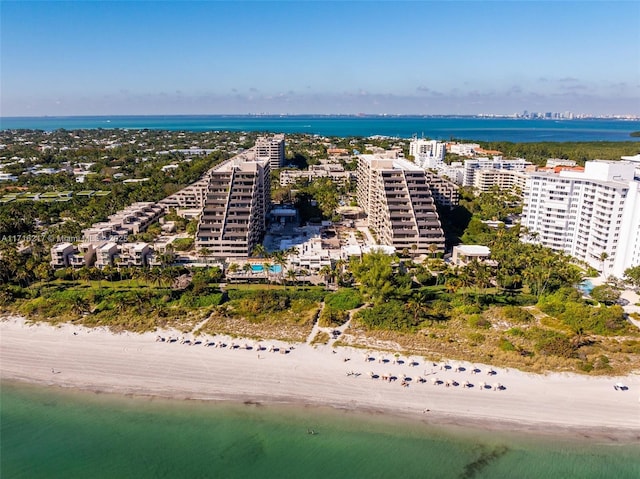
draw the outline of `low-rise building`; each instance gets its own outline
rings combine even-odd
[[[134,243],[124,243],[119,245],[119,253],[118,251],[119,264],[123,266],[142,267],[149,266],[149,257],[153,252],[149,244],[142,242],[136,242]]]
[[[113,266],[115,258],[119,252],[118,245],[114,242],[109,241],[99,245],[96,249],[96,258],[95,267],[102,269],[108,265]]]
[[[489,247],[480,245],[458,245],[453,247],[451,261],[454,266],[465,266],[474,260],[481,261],[489,260],[491,252]]]
[[[281,186],[286,186],[297,183],[300,179],[310,181],[319,178],[328,178],[335,183],[342,186],[347,184],[355,175],[351,172],[345,171],[342,165],[338,163],[324,162],[318,165],[310,165],[307,170],[286,169],[280,171],[279,181]]]
[[[481,169],[475,172],[472,185],[477,193],[482,193],[491,191],[495,187],[507,190],[509,189],[522,191],[525,187],[528,174],[524,171],[519,171],[500,169],[491,168],[487,169]]]
[[[53,246],[50,251],[51,255],[51,259],[50,263],[53,268],[62,268],[70,266],[70,257],[78,251],[72,243],[64,242],[66,243],[59,243]]]
[[[490,169],[495,170],[502,170],[519,171],[523,172],[531,163],[523,159],[510,159],[506,160],[499,156],[491,159],[487,158],[475,158],[464,161],[464,176],[462,186],[474,186],[475,178],[476,174],[482,170]]]

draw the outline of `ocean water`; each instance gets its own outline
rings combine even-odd
[[[441,140],[460,139],[487,141],[534,142],[545,141],[559,142],[568,141],[640,141],[638,137],[629,137],[631,132],[640,130],[640,121],[604,120],[534,120],[501,118],[433,117],[406,116],[400,117],[314,116],[145,116],[49,117],[0,117],[0,129],[39,129],[49,131],[62,128],[70,130],[74,129],[113,128],[201,131],[249,131],[316,134],[324,136],[369,136],[378,135],[409,138],[415,135]]]
[[[0,433],[0,476],[4,478],[246,478],[445,478],[564,478],[596,478],[637,479],[640,475],[640,444],[599,443],[583,439],[536,437],[500,432],[485,432],[468,429],[426,425],[420,422],[317,408],[263,406],[252,404],[228,404],[127,397],[68,391],[5,382],[1,388]]]

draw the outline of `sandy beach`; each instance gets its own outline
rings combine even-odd
[[[538,375],[462,362],[431,363],[418,356],[396,358],[393,354],[356,349],[263,341],[259,351],[257,341],[221,337],[198,337],[199,345],[168,341],[168,337],[181,338],[177,333],[159,333],[166,340],[158,341],[158,333],[137,334],[127,333],[115,334],[103,329],[91,329],[70,325],[29,324],[22,318],[11,317],[0,321],[0,379],[123,394],[155,396],[181,399],[222,400],[263,403],[322,405],[345,409],[410,416],[423,421],[560,434],[564,433],[603,438],[640,440],[640,376],[614,377],[592,377],[570,374]],[[627,390],[615,389],[616,384],[625,384]],[[217,346],[206,346],[209,341],[215,342]]]

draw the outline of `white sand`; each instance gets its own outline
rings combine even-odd
[[[316,348],[298,343],[289,354],[241,349],[234,350],[156,341],[156,334],[114,334],[102,329],[87,329],[70,325],[55,327],[46,324],[32,325],[19,318],[9,318],[0,322],[0,378],[97,391],[178,398],[311,404],[413,416],[420,420],[544,431],[554,433],[585,431],[604,437],[608,435],[640,439],[640,375],[621,378],[589,377],[570,374],[537,375],[495,368],[496,376],[487,376],[488,366],[451,362],[452,369],[446,369],[443,362],[435,366],[416,356],[419,366],[410,367],[405,357],[405,364],[379,363],[381,356],[393,360],[394,356],[372,351],[373,361],[365,362],[363,350],[339,348],[335,354],[326,345]],[[369,378],[370,371],[380,375],[392,373],[399,379],[392,382]],[[503,384],[505,390],[479,389],[480,381]],[[458,386],[432,385],[432,377],[458,381]],[[227,343],[255,345],[254,341],[227,339]],[[403,373],[412,378],[408,387],[401,386]],[[626,391],[615,391],[614,385],[620,382],[629,387]],[[267,347],[284,345],[275,341],[261,343]],[[475,385],[471,388],[462,388],[465,380]],[[467,369],[462,372],[453,371],[459,364]],[[425,384],[417,382],[419,375],[428,380]],[[472,375],[474,365],[483,371]],[[361,375],[347,375],[352,371]]]

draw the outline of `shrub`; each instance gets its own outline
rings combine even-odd
[[[516,347],[510,341],[503,337],[503,338],[500,339],[499,344],[499,348],[504,351],[515,351]]]
[[[325,305],[323,309],[318,322],[319,326],[324,327],[332,327],[339,326],[345,323],[348,319],[348,314],[346,311],[335,309],[331,307]]]
[[[615,303],[620,297],[620,292],[616,289],[608,285],[605,284],[594,287],[590,294],[593,299],[601,303],[607,304],[607,305]]]
[[[473,332],[475,333],[469,333],[467,336],[473,346],[484,343],[484,342],[486,338],[483,334]]]
[[[501,309],[503,314],[506,319],[512,322],[519,323],[529,323],[534,320],[534,316],[528,311],[517,306],[505,306]]]
[[[552,355],[567,358],[572,358],[576,356],[576,352],[574,347],[566,336],[562,335],[557,335],[552,337],[546,338],[535,345],[540,353],[546,355]]]
[[[525,336],[525,332],[522,329],[518,328],[512,328],[508,330],[505,333],[516,337],[521,337]]]
[[[358,320],[365,326],[371,329],[386,329],[400,331],[408,331],[416,328],[420,323],[420,321],[416,321],[413,316],[408,313],[403,302],[395,300],[391,300],[387,302],[377,304],[370,308],[359,311],[357,315]]]
[[[328,294],[325,298],[326,305],[335,310],[346,311],[358,308],[363,304],[363,298],[359,291],[349,288],[339,290],[338,292]]]
[[[467,318],[467,322],[470,327],[475,328],[488,329],[491,327],[491,323],[485,318],[479,314],[472,314]]]
[[[175,250],[180,251],[185,251],[190,250],[193,246],[194,242],[194,238],[178,238],[172,242],[172,244]]]

